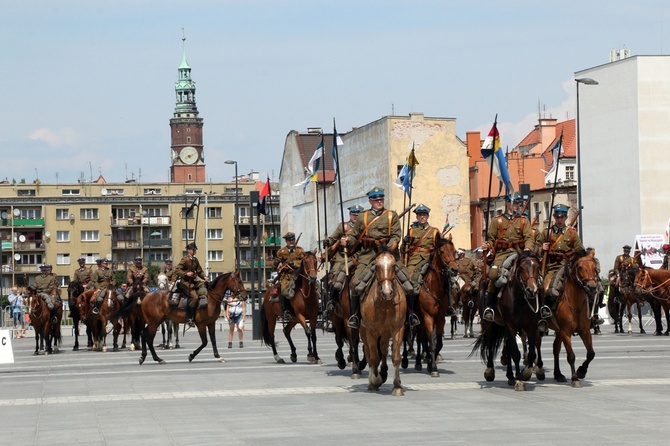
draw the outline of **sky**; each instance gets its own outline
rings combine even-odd
[[[4,2],[0,19],[0,48],[4,64],[0,110],[0,151],[3,155],[0,179],[66,183],[95,180],[101,173],[108,182],[169,180],[170,150],[170,122],[175,106],[174,88],[184,43],[196,90],[197,107],[204,122],[203,134],[208,182],[232,182],[235,168],[224,160],[237,160],[239,175],[254,171],[278,180],[285,138],[290,131],[319,127],[331,133],[334,118],[340,134],[387,116],[421,112],[430,117],[456,118],[457,135],[463,139],[468,131],[488,132],[497,113],[502,147],[515,147],[537,122],[539,115],[565,120],[576,117],[574,72],[608,63],[610,50],[627,47],[633,55],[666,55],[670,50],[670,8],[665,0],[591,2],[566,0],[560,2],[439,0],[193,0],[185,1],[163,0],[34,0]]]

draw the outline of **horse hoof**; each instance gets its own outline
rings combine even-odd
[[[92,351],[93,349],[92,345],[91,347],[90,345],[88,348],[87,346],[87,351]]]
[[[118,347],[114,347],[113,350],[113,352],[118,352],[119,350],[119,348]]]
[[[218,361],[220,363],[224,363],[226,362],[224,358],[219,358]]]
[[[290,357],[290,359],[292,363],[296,363],[297,361],[297,355],[293,355],[293,353]]]
[[[516,386],[516,385],[518,381],[516,379],[512,379],[508,378],[507,382],[508,386]]]
[[[643,329],[641,329],[640,332],[640,334],[646,334],[646,331]]]
[[[140,366],[141,365],[144,363],[145,359],[145,357],[140,357],[139,362]]]
[[[577,380],[573,380],[571,383],[571,387],[576,388],[582,388],[582,384],[581,381]]]
[[[415,366],[415,370],[418,371],[422,371],[422,367],[421,363],[416,363]]]
[[[73,351],[78,351],[79,350],[78,346],[74,346],[73,349]]]
[[[527,381],[532,377],[533,371],[531,367],[526,367],[522,372],[522,379],[523,381]]]
[[[401,387],[394,387],[392,391],[392,396],[404,396],[405,393],[403,388]]]
[[[318,359],[315,361],[316,364],[321,365],[323,364],[322,360]]]
[[[102,348],[102,352],[105,353],[107,352],[107,347],[106,346]]]
[[[563,375],[555,375],[554,378],[556,382],[563,383],[567,382],[567,380],[565,376]]]
[[[433,378],[438,378],[440,376],[439,372],[435,371],[433,371],[430,376]]]
[[[285,364],[285,361],[281,358],[280,358],[275,361],[279,364]]]
[[[404,370],[405,369],[408,367],[408,360],[407,358],[403,358],[401,361],[401,366]]]
[[[161,359],[157,362],[161,365],[167,364],[165,363],[167,362]]]
[[[354,373],[351,375],[351,379],[360,379],[360,374],[356,373]]]
[[[314,357],[310,356],[307,356],[307,361],[311,363],[314,363],[315,361]]]
[[[129,348],[130,351],[135,351],[135,347],[132,343]]]
[[[488,382],[492,382],[495,378],[495,370],[492,368],[487,368],[485,371],[484,376],[486,381]]]
[[[39,354],[38,350],[37,352],[36,350],[33,355],[36,356],[40,355]]]
[[[517,381],[514,386],[514,390],[517,391],[525,391],[525,383],[521,381]]]
[[[338,361],[337,364],[338,369],[342,370],[346,367],[346,363],[343,361]]]
[[[194,358],[195,357],[191,354],[189,354],[188,358],[189,362],[193,362],[192,361]]]
[[[543,368],[536,370],[536,378],[540,381],[544,381],[546,377],[545,372]]]
[[[442,361],[444,360],[441,354],[438,354],[436,357],[436,361]]]

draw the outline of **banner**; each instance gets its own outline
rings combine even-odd
[[[659,269],[662,265],[664,255],[662,251],[662,246],[664,243],[664,236],[661,234],[656,234],[654,235],[637,235],[635,243],[635,253],[639,253],[643,265],[650,268]]]
[[[10,330],[0,330],[0,364],[14,363],[14,358],[11,339]]]

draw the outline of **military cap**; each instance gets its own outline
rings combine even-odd
[[[99,265],[102,263],[103,259],[99,258],[97,259],[96,260],[96,264]]]
[[[167,261],[166,259],[164,263],[167,264],[173,264],[173,261],[169,259]]]
[[[373,200],[375,199],[384,198],[385,196],[384,189],[377,187],[375,187],[367,193],[369,199]]]
[[[362,206],[358,205],[355,205],[348,208],[350,214],[358,214],[362,212],[364,210]]]
[[[624,251],[627,251],[625,250],[629,251],[631,250],[631,246],[629,245],[624,245],[623,248]]]
[[[40,270],[45,270],[50,268],[51,267],[47,264],[43,264],[39,266]]]
[[[186,247],[187,251],[189,249],[196,250],[198,249],[195,243],[189,243]]]
[[[86,259],[82,257],[78,259],[77,262],[80,263],[85,263],[86,261]]]
[[[662,247],[662,249],[666,251],[670,250],[670,244],[664,244]]]
[[[567,206],[562,204],[559,204],[555,206],[554,205],[553,212],[554,217],[566,217],[568,213],[568,209],[569,210]]]
[[[430,208],[429,208],[423,204],[419,204],[415,209],[413,212],[416,214],[423,213],[429,214],[430,212]]]
[[[282,237],[286,240],[296,239],[295,233],[289,231]]]
[[[142,257],[138,257],[140,256],[136,257],[135,257],[134,261],[137,262],[141,262],[143,261]]]
[[[100,263],[109,263],[108,259],[104,258],[102,258],[101,260],[100,258]]]
[[[464,250],[459,248],[458,250],[457,248],[456,254],[461,255],[461,254],[465,254],[465,251]]]

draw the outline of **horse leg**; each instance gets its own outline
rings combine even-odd
[[[560,382],[567,382],[566,377],[562,374],[560,370],[559,359],[561,348],[562,343],[565,343],[567,349],[567,342],[569,341],[569,334],[566,335],[563,331],[555,331],[555,339],[553,344],[554,366],[554,377],[555,381]],[[565,338],[568,338],[566,342]]]
[[[313,346],[313,358],[315,363],[318,364],[323,364],[319,357],[317,350],[317,346],[316,325],[317,319],[316,317],[312,317],[311,319],[310,317],[311,335],[311,339]]]
[[[387,360],[391,339],[392,338],[383,337],[378,338],[379,346],[379,354],[381,359],[380,366],[380,370],[381,382],[382,384],[386,382],[388,377],[388,367]]]
[[[285,336],[289,344],[291,351],[290,358],[291,362],[296,363],[297,361],[297,357],[296,348],[292,340],[291,333],[292,329],[296,324],[296,322],[289,321],[286,325],[283,330]]]
[[[73,324],[74,335],[75,339],[73,349],[73,351],[78,351],[79,349],[79,344],[78,340],[79,334],[79,324],[80,320],[79,315],[77,311],[73,311],[75,312],[72,312]]]
[[[666,330],[664,333],[665,337],[666,336],[670,335],[670,308],[668,305],[667,300],[663,305],[664,313],[665,311],[666,323]]]
[[[139,361],[140,365],[143,363],[147,355],[147,345],[152,355],[152,359],[160,364],[165,364],[166,362],[157,355],[153,344],[154,340],[158,327],[157,325],[154,326],[147,324],[142,332],[142,353]]]
[[[333,318],[333,326],[335,333],[335,340],[337,347],[335,354],[336,359],[338,368],[342,370],[346,367],[347,363],[344,357],[343,348],[344,344],[343,337],[342,328],[339,323],[335,323],[335,318]]]
[[[661,309],[661,304],[655,299],[653,299],[648,301],[652,310],[654,319],[656,324],[656,328],[653,334],[655,336],[662,336],[663,332]]]
[[[353,329],[349,331],[349,354],[352,359],[352,372],[351,379],[359,379],[361,371],[362,371],[366,364],[361,361],[359,362],[358,346],[360,341],[359,330]],[[363,346],[363,352],[364,358],[368,359],[365,355],[365,343]]]
[[[404,396],[404,390],[401,385],[400,372],[400,364],[401,360],[400,349],[400,345],[403,335],[404,328],[400,328],[400,330],[394,334],[392,346],[392,361],[394,368],[394,375],[392,395],[395,396]]]
[[[526,361],[526,365],[522,373],[522,379],[527,382],[532,376],[537,354],[536,355],[536,351],[540,349],[536,347],[539,344],[537,331],[531,329],[530,332],[527,336],[528,338],[528,345]],[[524,347],[525,349],[526,344],[525,342]]]
[[[378,349],[378,343],[374,342],[376,339],[368,335],[363,347],[364,353],[368,361],[370,368],[368,391],[378,391],[381,384],[382,383],[378,368],[379,368],[380,359]]]
[[[583,363],[576,371],[576,377],[579,379],[584,379],[588,370],[589,365],[595,356],[595,352],[593,346],[591,334],[589,330],[582,330],[579,334],[585,347],[587,352],[585,361]],[[573,385],[575,380],[573,379]]]
[[[178,349],[180,348],[179,339],[179,324],[175,322],[173,322],[173,331],[175,339],[174,349]]]
[[[410,335],[406,331],[405,335],[402,340],[403,350],[402,356],[401,363],[402,368],[405,369],[408,367],[409,363],[409,356],[410,346],[408,345],[411,341],[406,338]]]
[[[162,343],[158,345],[158,348],[165,349],[168,345],[169,338],[170,332],[168,327],[168,332],[167,341],[166,338],[166,324],[169,324],[169,321],[163,321],[161,324]]]
[[[636,303],[637,308],[637,312],[639,324],[640,334],[646,334],[646,332],[643,327],[642,318],[641,308],[642,306],[638,300]]]
[[[201,326],[197,326],[198,333],[200,337],[201,343],[202,344],[188,356],[189,362],[193,362],[192,361],[208,343],[207,338],[207,330],[206,332],[207,327],[200,325]]]
[[[436,350],[437,338],[437,332],[436,334],[434,319],[430,316],[424,316],[425,331],[424,332],[427,339],[427,370],[433,378],[439,377],[440,376],[437,370]]]
[[[217,347],[216,342],[216,321],[214,321],[207,327],[208,329],[210,340],[212,344],[213,353],[215,358],[219,359],[219,362],[225,362],[225,360],[224,359],[220,357]]]
[[[511,334],[507,336],[508,350],[510,353],[510,360],[507,367],[507,371],[508,385],[515,386],[517,382],[522,379],[520,369],[521,357],[521,353],[518,347],[515,334]]]

